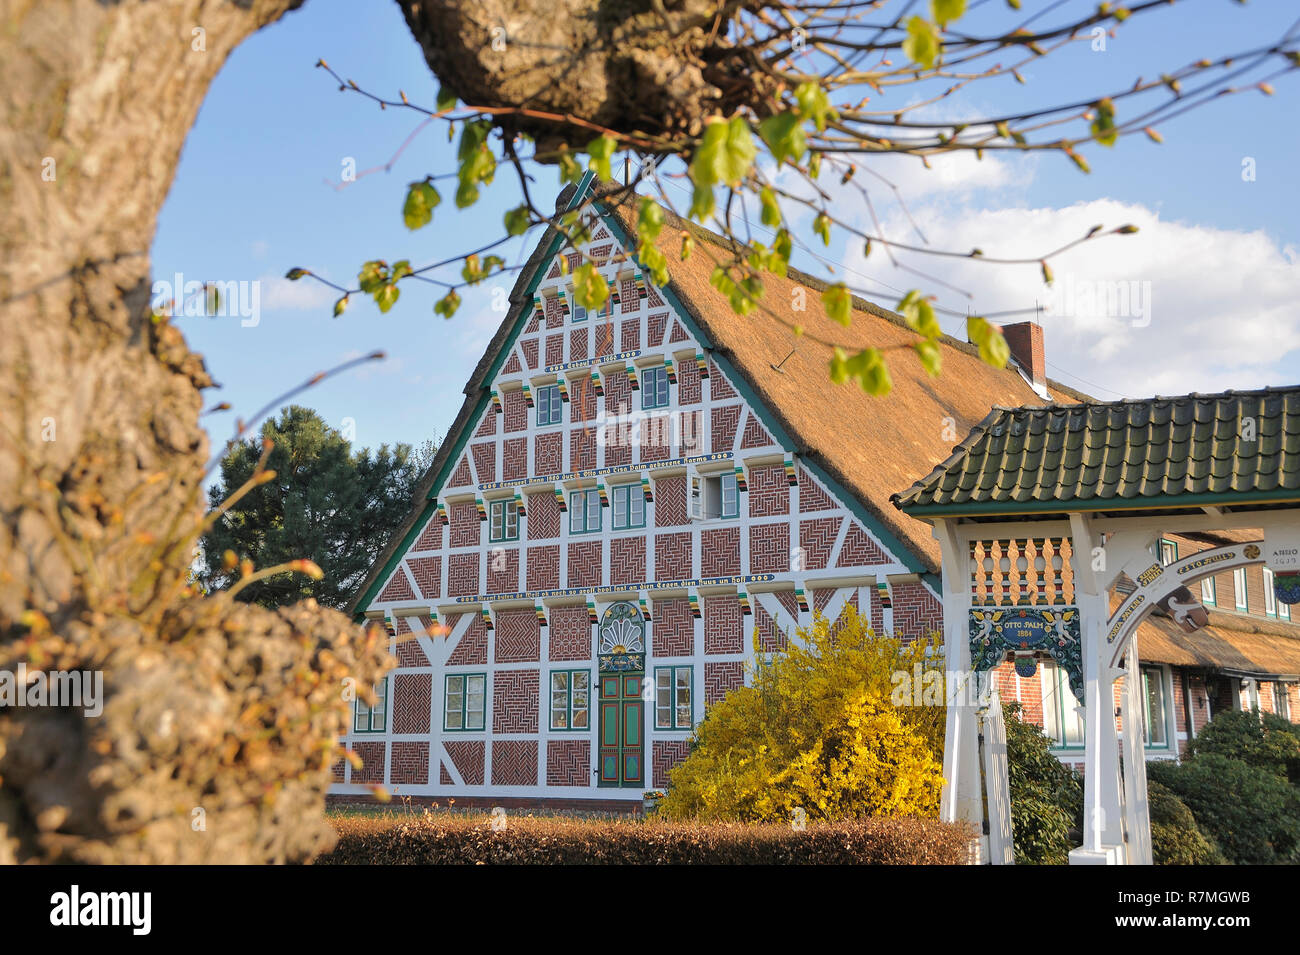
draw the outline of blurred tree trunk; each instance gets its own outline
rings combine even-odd
[[[307,603],[279,612],[183,595],[204,502],[199,487],[209,448],[197,420],[207,373],[174,326],[151,319],[149,246],[182,146],[212,79],[240,40],[298,4],[293,0],[233,2],[8,2],[0,3],[0,57],[7,78],[0,91],[0,672],[26,667],[102,670],[107,701],[101,718],[87,719],[80,710],[30,707],[0,710],[0,862],[29,859],[99,862],[272,861],[305,858],[333,843],[322,809],[332,742],[346,726],[345,678],[372,683],[385,650],[342,616]]]

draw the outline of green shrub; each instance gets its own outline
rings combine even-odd
[[[1217,844],[1229,861],[1238,864],[1266,864],[1290,862],[1297,858],[1300,845],[1300,795],[1285,779],[1266,769],[1215,753],[1203,751],[1181,764],[1163,761],[1148,763],[1148,779],[1165,786],[1188,807],[1201,831]]]
[[[1186,758],[1193,759],[1201,755],[1214,754],[1241,761],[1283,778],[1296,779],[1300,766],[1300,732],[1287,721],[1272,714],[1261,715],[1258,711],[1225,710],[1214,717],[1189,744]]]
[[[803,831],[777,824],[632,822],[507,815],[504,828],[496,832],[485,814],[470,817],[425,811],[417,814],[374,817],[348,816],[333,819],[340,838],[334,851],[317,859],[317,864],[392,865],[509,864],[965,864],[969,844],[974,835],[967,826],[913,818],[871,818],[839,823],[809,822]]]
[[[1158,865],[1212,865],[1225,864],[1226,860],[1218,849],[1201,831],[1190,809],[1166,787],[1151,779],[1148,783],[1148,801],[1154,863]]]
[[[1069,850],[1078,843],[1078,830],[1082,816],[1083,792],[1079,775],[1051,754],[1051,740],[1036,726],[1023,720],[1020,703],[1003,704],[1007,741],[1010,796],[1015,859],[1018,864],[1067,864]]]

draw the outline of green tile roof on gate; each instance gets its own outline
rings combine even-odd
[[[1131,507],[1228,506],[1300,500],[1300,386],[1110,402],[993,409],[943,463],[905,491],[890,496],[895,506],[912,516],[1043,513],[1076,510],[1119,510]]]

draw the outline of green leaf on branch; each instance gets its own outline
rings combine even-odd
[[[575,302],[589,311],[594,312],[602,308],[609,295],[608,284],[602,275],[596,271],[592,263],[588,262],[577,267],[573,273]]]
[[[511,236],[521,235],[527,231],[531,224],[531,212],[527,204],[523,204],[505,213],[504,220],[507,234]]]
[[[831,221],[829,216],[825,213],[820,213],[815,219],[813,225],[813,231],[822,238],[824,245],[830,246],[830,235]]]
[[[669,280],[666,256],[658,247],[650,244],[643,239],[637,254],[639,260],[643,267],[649,271],[655,284],[661,287],[667,284]]]
[[[1106,97],[1094,104],[1094,118],[1090,128],[1095,140],[1104,146],[1113,146],[1117,139],[1118,134],[1114,120],[1114,104],[1110,98]]]
[[[590,157],[588,167],[595,171],[600,181],[608,181],[612,179],[611,161],[613,153],[617,145],[617,140],[607,134],[603,134],[587,144],[587,151]]]
[[[450,319],[454,314],[458,308],[461,300],[457,292],[453,288],[441,299],[435,304],[434,309],[435,313],[441,315],[445,318]]]
[[[411,230],[416,230],[428,224],[432,220],[433,211],[441,202],[441,196],[428,180],[410,184],[403,208],[403,217],[406,227]]]
[[[931,9],[934,20],[942,28],[946,28],[947,24],[960,18],[965,12],[966,0],[931,0]]]
[[[937,342],[929,339],[914,342],[912,346],[925,370],[930,377],[940,377],[942,364],[942,354],[941,349]]]
[[[781,223],[781,212],[773,190],[765,185],[760,191],[761,213],[761,220],[764,225],[777,228]]]
[[[1009,349],[1001,329],[982,318],[973,316],[967,319],[967,329],[968,339],[978,347],[981,360],[994,367],[1004,368],[1010,356]]]
[[[390,272],[389,281],[394,282],[413,273],[410,265],[409,260],[400,260],[393,265]]]
[[[826,92],[817,82],[804,82],[796,88],[795,95],[799,108],[799,117],[804,120],[811,120],[819,133],[824,131],[827,118],[838,118],[838,113],[832,108]]]
[[[333,317],[339,317],[345,310],[349,301],[349,297],[346,293],[336,301],[333,307]]]
[[[852,299],[851,293],[843,283],[838,283],[823,290],[822,299],[827,316],[847,328],[851,323]]]
[[[769,258],[769,268],[775,274],[782,277],[786,276],[789,262],[792,252],[792,240],[789,231],[782,227],[777,233],[774,239],[771,254]]]
[[[637,234],[643,243],[652,243],[658,238],[664,222],[663,209],[658,203],[648,197],[640,197],[639,204]]]
[[[568,151],[567,146],[561,145],[558,161],[561,185],[578,183],[583,175],[581,167],[572,153]]]
[[[286,272],[285,278],[291,281],[295,281],[311,273],[308,270],[301,268],[295,267]]]
[[[381,286],[374,294],[374,299],[379,308],[382,313],[386,313],[397,300],[400,294],[400,289],[394,284],[388,283]]]
[[[919,16],[912,16],[907,25],[907,35],[902,44],[903,53],[912,61],[927,69],[933,67],[940,51],[940,38],[934,25]]]
[[[442,112],[452,109],[457,105],[457,97],[444,87],[440,87],[436,99],[436,112]]]
[[[830,376],[833,383],[843,384],[851,379],[856,380],[864,392],[876,397],[883,397],[889,394],[892,389],[892,381],[881,352],[875,348],[868,348],[850,357],[841,348],[835,347],[830,363]]]
[[[702,208],[708,206],[711,213],[711,202],[699,199],[700,189],[711,189],[716,185],[725,184],[733,188],[738,187],[752,166],[756,151],[748,124],[743,116],[738,115],[727,121],[716,117],[708,123],[700,143],[695,149],[689,168],[690,177],[696,188],[697,203],[692,205],[693,212],[697,204]]]
[[[785,112],[768,117],[759,123],[759,135],[767,145],[774,159],[779,166],[787,159],[797,163],[806,151],[806,137],[801,125],[800,117],[795,112]]]
[[[379,260],[366,261],[358,274],[358,280],[361,290],[367,294],[374,294],[388,279],[388,268],[386,262]]]
[[[702,222],[710,216],[716,207],[716,199],[712,187],[708,187],[697,184],[694,189],[691,206],[687,216]]]
[[[936,339],[942,335],[942,330],[938,322],[931,302],[920,295],[919,290],[910,290],[898,304],[897,310],[908,326],[929,339]]]
[[[479,184],[490,184],[495,176],[496,159],[485,142],[492,126],[486,119],[465,124],[458,150],[458,160],[460,164],[458,171],[459,182],[455,198],[457,208],[466,208],[474,204],[479,198]]]

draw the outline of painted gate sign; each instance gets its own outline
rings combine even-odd
[[[969,611],[968,626],[973,671],[978,673],[992,669],[1004,661],[1008,652],[1016,653],[1016,671],[1022,676],[1031,677],[1037,669],[1036,654],[1047,653],[1066,671],[1072,693],[1082,703],[1084,699],[1079,613],[1076,606],[1055,606],[1051,608],[1012,607],[1004,608],[973,608]]]
[[[1274,590],[1278,600],[1289,605],[1300,603],[1300,528],[1285,524],[1265,529],[1265,565],[1274,572]]]

